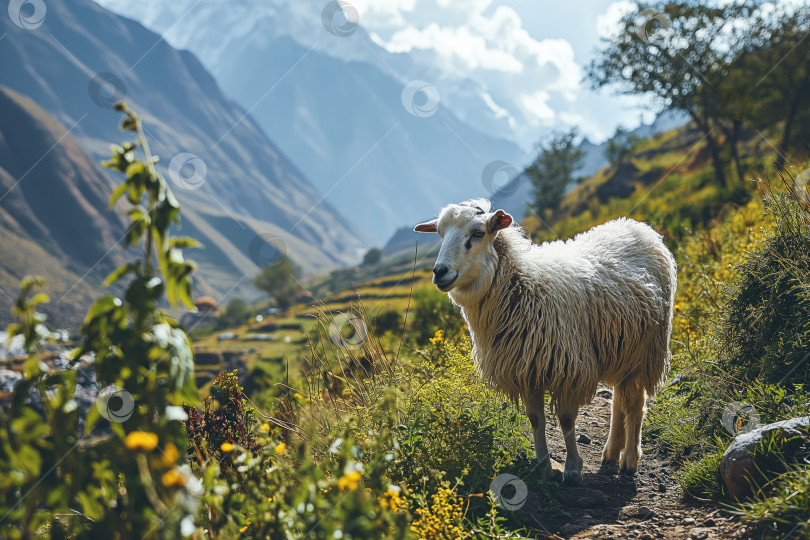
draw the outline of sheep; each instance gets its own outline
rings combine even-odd
[[[562,483],[572,485],[581,482],[583,463],[577,448],[575,425],[579,407],[593,401],[599,381],[614,387],[609,435],[602,453],[602,463],[618,462],[621,472],[635,473],[641,453],[641,428],[646,409],[646,394],[655,395],[669,372],[671,355],[669,345],[677,280],[675,259],[656,231],[645,223],[623,218],[604,223],[565,241],[535,244],[504,210],[491,211],[488,199],[476,199],[444,207],[436,219],[415,226],[414,231],[440,233],[441,245],[433,270],[433,283],[459,307],[469,329],[477,371],[482,378],[517,404],[522,400],[533,430],[536,454],[545,478],[552,474],[545,434],[544,393],[550,393],[552,411],[556,410],[567,451]]]

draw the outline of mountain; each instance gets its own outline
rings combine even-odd
[[[27,97],[0,86],[0,253],[0,291],[0,324],[8,324],[11,306],[23,277],[31,272],[47,278],[52,302],[45,307],[55,323],[74,327],[80,323],[85,308],[89,306],[94,288],[100,285],[100,276],[108,273],[123,260],[123,249],[115,249],[117,241],[125,232],[125,223],[119,213],[107,210],[107,202],[112,191],[109,182],[100,168],[65,127]]]
[[[222,298],[226,293],[251,298],[258,294],[249,281],[267,257],[282,251],[309,271],[356,263],[368,239],[317,192],[297,167],[272,143],[247,112],[228,97],[192,53],[177,50],[138,23],[112,13],[88,0],[49,1],[42,25],[27,29],[8,17],[0,17],[0,83],[31,98],[64,125],[96,162],[109,157],[109,144],[128,138],[118,128],[121,116],[111,106],[122,97],[141,115],[153,153],[162,157],[159,165],[183,205],[183,233],[200,239],[206,247],[188,254],[199,264],[198,293]]]
[[[331,34],[321,25],[320,11],[325,2],[250,1],[237,3],[192,0],[172,2],[100,0],[103,4],[139,20],[165,36],[174,46],[190,48],[212,72],[225,91],[251,112],[263,129],[312,181],[320,193],[381,244],[398,229],[450,202],[488,194],[480,178],[489,162],[502,160],[522,167],[525,151],[502,137],[500,129],[481,131],[464,122],[448,107],[458,83],[416,70],[405,54],[391,55],[374,43],[361,27],[345,39]],[[480,108],[488,107],[481,98]]]

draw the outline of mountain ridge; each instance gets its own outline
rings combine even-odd
[[[96,161],[109,157],[109,143],[127,138],[117,128],[121,116],[111,109],[114,100],[123,97],[141,115],[153,153],[162,157],[158,165],[184,206],[185,227],[203,233],[199,239],[208,247],[191,255],[199,264],[199,293],[220,296],[231,294],[254,298],[259,294],[248,279],[265,262],[249,249],[254,239],[268,238],[268,246],[291,257],[311,272],[357,262],[367,241],[363,233],[326,201],[315,204],[321,198],[297,167],[272,143],[247,112],[229,98],[191,52],[175,50],[160,37],[136,22],[114,14],[88,0],[66,0],[49,3],[45,20],[39,29],[24,30],[4,17],[0,29],[8,34],[0,43],[0,83],[28,96],[66,126]],[[172,173],[172,159],[191,154],[190,160],[181,159]],[[197,186],[186,181],[197,179],[200,162],[204,171]],[[110,176],[111,186],[119,180]]]

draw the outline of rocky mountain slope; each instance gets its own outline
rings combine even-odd
[[[127,138],[117,127],[120,117],[111,107],[121,97],[142,115],[153,152],[161,157],[160,167],[173,186],[184,208],[183,233],[199,238],[206,247],[189,255],[200,264],[197,292],[222,297],[228,293],[248,297],[257,295],[249,279],[267,259],[283,251],[309,271],[356,262],[367,242],[359,231],[319,194],[282,151],[271,142],[247,112],[229,98],[192,54],[174,49],[159,36],[135,22],[112,13],[88,0],[65,0],[48,3],[44,19],[36,24],[17,24],[9,17],[0,17],[0,66],[0,83],[31,98],[64,125],[96,162],[109,156],[109,144]]]
[[[381,245],[399,228],[451,201],[490,195],[481,179],[483,169],[493,160],[503,160],[521,168],[526,152],[507,140],[493,122],[484,130],[461,119],[450,104],[458,89],[449,73],[442,79],[414,68],[405,54],[393,55],[376,45],[360,25],[344,38],[331,34],[322,24],[320,12],[326,2],[241,2],[237,4],[208,1],[150,2],[133,3],[101,0],[102,4],[134,18],[166,36],[168,42],[196,53],[227,93],[248,110],[267,133],[315,185],[319,193],[357,223]],[[479,96],[477,109],[488,110],[486,103]]]
[[[28,98],[0,85],[0,254],[0,322],[8,324],[11,306],[23,277],[31,273],[42,275],[49,281],[49,291],[52,301],[47,307],[56,323],[78,325],[90,300],[93,289],[99,285],[102,277],[122,261],[123,251],[115,248],[125,229],[124,221],[116,211],[107,211],[107,202],[112,190],[103,172],[66,128]]]

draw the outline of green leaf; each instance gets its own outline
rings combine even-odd
[[[120,266],[108,275],[102,285],[106,287],[122,278],[124,276],[128,274],[136,271],[139,267],[140,263],[139,262],[135,263],[127,263]]]
[[[119,298],[109,295],[101,298],[93,304],[85,318],[85,324],[87,324],[94,319],[98,318],[98,317],[122,306],[122,302]]]
[[[204,245],[192,237],[174,237],[169,239],[168,243],[170,247],[175,247],[180,249],[187,248],[194,248],[201,247]]]
[[[112,209],[120,198],[124,195],[128,188],[128,184],[125,182],[123,182],[114,190],[110,198],[108,208]]]

